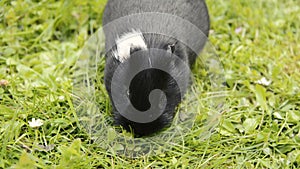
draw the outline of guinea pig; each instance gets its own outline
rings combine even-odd
[[[188,65],[188,67],[192,67],[197,57],[203,48],[207,40],[210,26],[209,16],[205,0],[108,0],[103,16],[103,27],[105,38],[106,61],[104,78],[105,86],[110,98],[112,104],[113,110],[114,121],[116,125],[120,125],[125,129],[132,132],[137,136],[146,136],[157,132],[167,127],[171,124],[175,114],[176,108],[183,98],[185,91],[181,91],[176,79],[189,83],[189,79],[188,74],[184,73],[183,67],[178,65],[180,61],[171,58],[175,56]],[[158,118],[152,120],[141,122],[132,120],[120,113],[115,100],[116,97],[128,97],[132,106],[138,111],[143,112],[149,110],[151,106],[158,107],[165,101],[164,109]],[[156,99],[152,104],[149,100],[149,96],[154,89],[160,89],[165,95],[165,99]],[[151,67],[138,72],[131,79],[129,86],[126,81],[132,71],[133,67],[137,67],[147,65]],[[128,85],[126,93],[122,92],[117,93],[114,99],[112,92],[114,83],[116,85]],[[154,67],[152,69],[153,64],[164,64],[165,70],[158,69]],[[118,80],[114,82],[114,76],[119,67],[123,67],[118,76]],[[127,109],[125,103],[121,109]],[[172,60],[165,60],[167,58]]]

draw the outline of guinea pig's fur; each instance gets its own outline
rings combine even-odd
[[[105,79],[105,85],[112,102],[114,119],[116,125],[120,125],[128,131],[133,131],[136,136],[145,136],[156,132],[170,125],[174,117],[175,113],[176,107],[180,102],[183,96],[180,92],[179,87],[171,76],[165,72],[157,69],[147,69],[137,74],[131,82],[129,89],[129,97],[132,104],[138,111],[147,111],[150,107],[149,98],[149,93],[154,89],[159,89],[163,91],[167,98],[167,104],[165,110],[159,118],[149,123],[139,123],[131,121],[122,116],[115,108],[111,94],[111,88],[112,78],[118,66],[125,61],[130,61],[132,54],[137,51],[146,51],[151,48],[157,48],[172,53],[177,56],[190,66],[192,66],[205,43],[197,45],[198,51],[193,50],[188,46],[180,41],[176,37],[146,32],[158,26],[172,32],[180,31],[185,33],[179,33],[182,38],[194,36],[187,36],[190,32],[184,32],[176,22],[167,23],[169,21],[154,24],[146,18],[136,21],[142,26],[132,25],[115,25],[116,29],[104,26],[121,18],[135,14],[152,12],[170,14],[177,16],[190,22],[203,32],[207,38],[210,26],[208,11],[204,0],[108,0],[104,13],[103,18],[104,31],[106,39],[106,54]],[[169,67],[170,71],[181,71],[174,64]],[[149,30],[143,30],[145,26]],[[123,83],[121,81],[117,83]]]

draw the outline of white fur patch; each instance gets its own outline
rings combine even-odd
[[[125,34],[116,40],[117,47],[117,51],[114,51],[114,57],[120,61],[121,62],[123,62],[130,57],[130,49],[133,48],[140,48],[143,50],[147,50],[147,46],[144,39],[143,35],[140,31],[132,30],[132,31]]]

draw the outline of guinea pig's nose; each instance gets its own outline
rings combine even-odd
[[[159,101],[158,105],[159,109],[164,109],[167,101],[165,95],[165,94],[162,90],[163,93],[160,94]]]
[[[165,102],[166,102],[165,99],[161,98],[158,106],[159,106],[159,109],[163,109],[165,105],[164,101]]]

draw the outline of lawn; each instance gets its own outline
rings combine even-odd
[[[245,0],[207,1],[211,17],[210,46],[221,63],[227,86],[222,93],[225,101],[221,112],[209,133],[204,131],[206,114],[211,110],[205,103],[212,92],[208,75],[199,62],[193,70],[195,78],[194,85],[191,90],[197,101],[195,123],[190,130],[177,140],[172,140],[168,137],[164,146],[146,155],[134,157],[125,153],[116,153],[129,143],[121,143],[113,147],[106,143],[116,140],[120,134],[130,137],[128,133],[120,133],[111,126],[99,124],[100,140],[85,130],[75,109],[72,90],[73,82],[72,77],[76,60],[80,56],[86,42],[101,26],[102,14],[106,0],[80,0],[50,1],[20,0],[13,1],[1,0],[0,6],[0,168],[250,168],[300,168],[300,21],[300,0]],[[100,111],[106,119],[110,119],[111,106],[100,79],[97,98]],[[104,62],[100,63],[98,78],[102,79]],[[190,101],[188,96],[178,111],[185,109]],[[107,133],[101,136],[101,132]]]

